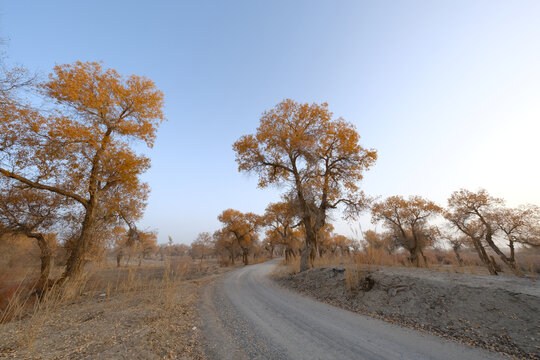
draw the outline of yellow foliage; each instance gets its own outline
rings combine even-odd
[[[150,160],[143,155],[136,154],[131,148],[132,141],[141,141],[151,148],[155,139],[158,126],[165,119],[162,109],[164,104],[163,95],[151,80],[134,75],[123,77],[112,69],[105,69],[97,62],[80,62],[56,66],[48,81],[40,85],[46,100],[54,106],[53,111],[30,111],[22,104],[10,103],[10,107],[3,107],[0,123],[0,174],[35,190],[53,193],[75,203],[82,205],[83,213],[80,217],[80,227],[79,236],[68,241],[69,256],[66,274],[79,272],[84,256],[99,242],[103,242],[104,227],[116,218],[122,218],[129,223],[141,217],[149,189],[138,177],[150,167]]]

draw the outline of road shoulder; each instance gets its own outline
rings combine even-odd
[[[449,274],[426,270],[391,268],[368,269],[359,276],[360,285],[356,291],[348,291],[346,283],[345,267],[341,266],[316,268],[299,274],[288,274],[277,271],[272,278],[282,286],[317,300],[351,311],[424,332],[433,334],[465,344],[525,359],[539,359],[539,349],[534,346],[539,342],[535,337],[537,324],[540,323],[540,299],[537,295],[538,284],[525,279],[498,279],[477,275]],[[373,281],[372,288],[362,287],[367,278]],[[513,282],[509,291],[507,284]]]

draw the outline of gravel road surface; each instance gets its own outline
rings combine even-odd
[[[504,359],[501,355],[450,341],[347,311],[316,301],[280,287],[267,276],[276,265],[275,261],[245,267],[229,274],[213,285],[205,288],[202,295],[201,315],[206,352],[210,359],[367,359]]]

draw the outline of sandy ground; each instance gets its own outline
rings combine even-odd
[[[353,292],[347,291],[345,272],[342,266],[316,268],[296,275],[279,273],[273,276],[281,285],[317,299],[348,310],[364,314],[468,344],[500,352],[516,358],[529,359],[540,359],[540,282],[529,279],[506,276],[471,275],[439,272],[422,269],[390,267],[364,268],[359,274],[359,289]]]
[[[19,359],[23,358],[44,359],[205,359],[200,339],[200,326],[197,308],[199,303],[199,289],[214,281],[230,269],[217,268],[212,271],[172,282],[165,288],[161,282],[155,286],[143,284],[142,288],[130,289],[109,295],[97,293],[82,296],[71,303],[50,311],[43,311],[32,317],[18,321],[0,325],[0,359]],[[146,277],[160,271],[155,269],[139,270]],[[114,273],[115,269],[108,270]]]

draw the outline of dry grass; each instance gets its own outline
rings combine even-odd
[[[340,255],[325,254],[321,257],[317,256],[314,262],[314,267],[325,267],[342,265],[347,268],[351,264],[361,267],[366,265],[370,268],[377,268],[381,266],[414,267],[408,259],[408,254],[404,251],[400,251],[389,254],[381,249],[367,248],[359,252]],[[469,274],[488,274],[487,270],[480,261],[477,255],[474,251],[464,250],[460,252],[463,263],[459,264],[452,250],[435,248],[433,249],[427,249],[424,253],[427,260],[427,267],[435,271]],[[524,274],[533,281],[537,279],[540,273],[540,252],[532,250],[524,250],[516,252],[516,258]],[[296,257],[287,262],[283,262],[284,270],[291,274],[298,274],[300,265],[300,258]],[[501,266],[505,275],[514,275],[507,267]],[[500,264],[502,262],[496,257],[495,257]]]
[[[36,297],[28,295],[33,293],[39,276],[40,262],[39,257],[40,251],[35,241],[22,236],[16,236],[0,237],[0,324],[16,319],[20,318],[21,315],[27,315],[35,311]],[[59,248],[53,245],[53,262],[63,257],[63,251]],[[51,276],[59,276],[61,269],[57,268],[52,271]]]
[[[199,329],[197,313],[198,289],[228,269],[220,269],[216,261],[193,262],[190,258],[172,258],[145,266],[117,267],[109,264],[89,267],[87,273],[79,280],[47,293],[41,301],[35,301],[35,297],[29,296],[25,281],[15,296],[11,296],[9,304],[2,314],[9,322],[0,325],[0,332],[6,336],[0,337],[0,358],[95,358],[175,358],[198,359],[203,357],[198,340]]]
[[[347,290],[351,293],[356,293],[359,288],[361,268],[359,264],[352,262],[345,265],[345,277]]]
[[[107,297],[117,294],[125,294],[153,289],[173,284],[180,279],[190,279],[215,270],[217,264],[214,260],[194,261],[189,257],[172,256],[167,258],[163,261],[151,261],[149,265],[115,267],[113,258],[101,264],[88,265],[86,271],[77,281],[70,281],[38,302],[35,287],[38,274],[39,264],[32,262],[25,264],[28,266],[17,266],[12,269],[0,268],[0,324],[29,317],[33,317],[44,309],[57,308],[66,303],[75,301],[81,298],[102,295],[103,293]],[[58,277],[62,271],[62,267],[57,267],[52,272],[54,276]]]
[[[283,260],[282,265],[281,267],[276,269],[276,271],[283,269],[283,272],[291,274],[295,274],[299,273],[300,265],[300,258],[298,257],[294,257],[296,258],[293,258],[288,261]]]

